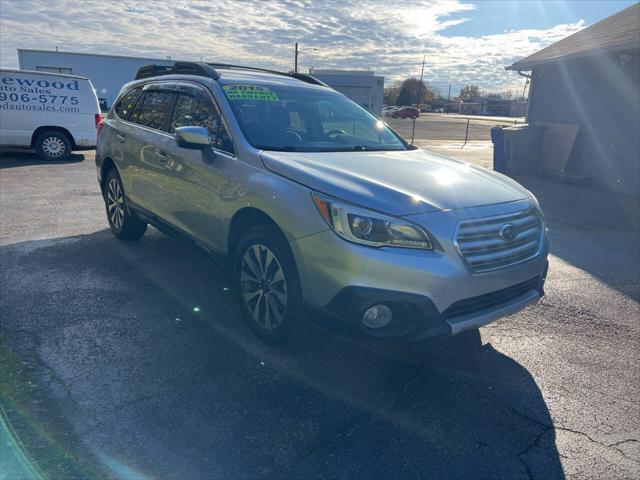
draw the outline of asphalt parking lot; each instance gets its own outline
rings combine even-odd
[[[420,117],[416,119],[415,140],[424,142],[445,140],[454,142],[463,143],[466,136],[469,141],[490,141],[490,129],[497,124],[509,125],[514,123],[516,119],[505,119],[501,122],[497,122],[495,118],[478,116],[473,118],[469,118],[469,129],[467,135],[467,121],[468,117],[455,114],[444,114],[422,113]],[[411,139],[412,125],[413,121],[409,119],[383,118],[387,122],[406,139]]]
[[[137,243],[120,242],[109,233],[90,151],[65,163],[42,164],[34,155],[11,153],[0,156],[0,399],[5,415],[24,450],[50,478],[366,478],[370,479],[445,478],[638,478],[640,474],[640,268],[637,206],[588,189],[528,177],[520,180],[540,198],[550,228],[551,254],[546,297],[536,305],[481,329],[481,337],[405,346],[344,338],[318,327],[316,318],[299,329],[291,345],[275,348],[262,345],[252,335],[236,308],[226,273],[207,256],[152,229]]]
[[[515,119],[503,119],[492,117],[478,117],[470,118],[467,133],[467,123],[468,117],[454,114],[443,114],[423,113],[416,121],[415,130],[411,119],[396,119],[385,117],[384,120],[407,140],[411,139],[413,134],[414,142],[417,146],[429,149],[443,155],[461,160],[475,163],[488,168],[492,167],[493,146],[491,140],[491,128],[496,125],[508,126],[514,123]]]

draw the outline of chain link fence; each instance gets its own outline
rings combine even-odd
[[[450,157],[473,163],[489,168],[493,168],[493,146],[491,142],[491,127],[498,125],[506,126],[524,123],[524,118],[469,116],[453,114],[435,113],[423,113],[416,121],[413,143],[419,147]],[[385,117],[385,121],[407,141],[411,141],[413,125],[413,119],[397,119]]]

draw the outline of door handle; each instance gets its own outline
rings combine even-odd
[[[119,133],[117,133],[116,136],[121,142],[123,142],[127,139],[126,138],[123,134]]]
[[[156,151],[155,153],[160,163],[165,164],[167,163],[169,158],[168,157],[165,153],[160,151]]]

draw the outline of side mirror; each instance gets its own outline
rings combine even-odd
[[[192,149],[197,149],[201,150],[210,146],[209,132],[206,128],[197,126],[183,126],[175,129],[175,136],[178,147]]]

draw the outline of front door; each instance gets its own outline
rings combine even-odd
[[[207,129],[211,140],[211,147],[203,151],[181,148],[174,142],[166,150],[168,160],[165,168],[174,186],[171,216],[176,219],[177,226],[196,239],[216,250],[220,249],[220,227],[221,195],[228,183],[226,175],[236,162],[233,144],[211,94],[202,86],[186,82],[180,82],[175,86],[176,96],[175,104],[169,125],[169,133],[173,134],[176,128],[187,126],[199,126]]]

